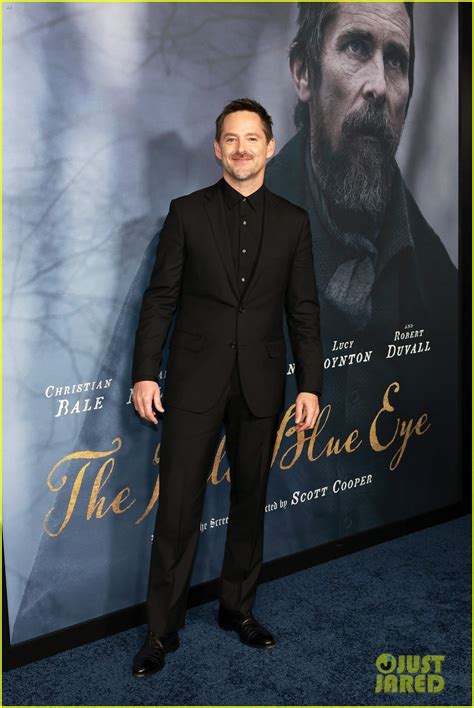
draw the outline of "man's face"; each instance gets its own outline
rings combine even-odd
[[[222,163],[224,176],[231,182],[235,181],[240,182],[248,180],[253,181],[263,177],[267,160],[273,155],[275,144],[272,138],[268,143],[263,128],[262,121],[257,113],[243,110],[234,112],[225,117],[219,141],[214,141],[215,154]]]
[[[320,74],[309,98],[313,166],[334,205],[376,215],[384,210],[391,181],[392,159],[396,152],[402,133],[409,90],[408,72],[410,37],[410,21],[403,3],[341,3],[335,16],[325,27]]]

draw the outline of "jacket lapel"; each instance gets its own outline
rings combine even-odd
[[[230,239],[227,234],[227,230],[220,191],[219,182],[209,188],[205,193],[204,205],[210,222],[212,234],[214,238],[217,248],[235,294],[240,300],[239,288],[233,262]]]

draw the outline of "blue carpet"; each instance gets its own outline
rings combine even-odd
[[[297,573],[260,586],[254,611],[257,618],[272,630],[278,643],[272,650],[254,650],[241,644],[236,634],[224,632],[216,626],[217,600],[188,611],[186,628],[180,633],[181,648],[167,657],[164,670],[147,679],[137,680],[130,675],[131,659],[145,638],[145,625],[3,674],[3,705],[341,705],[471,705],[471,516],[466,516]],[[443,675],[446,685],[440,693],[375,694],[375,658],[384,651],[393,654],[444,654]]]

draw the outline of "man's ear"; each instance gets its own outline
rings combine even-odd
[[[303,65],[303,60],[296,56],[290,63],[290,69],[299,99],[303,102],[308,102],[311,97],[311,92],[309,84],[308,67]]]
[[[271,138],[269,142],[267,144],[266,158],[269,159],[272,157],[275,151],[276,147],[275,139]]]
[[[215,139],[214,141],[214,150],[216,157],[220,160],[222,160],[222,152],[219,144]]]

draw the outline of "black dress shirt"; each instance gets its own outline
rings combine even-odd
[[[228,236],[231,241],[231,247],[234,265],[239,284],[240,296],[244,294],[256,263],[261,242],[263,223],[265,193],[263,185],[250,195],[246,197],[241,194],[222,178],[221,185]]]
[[[224,210],[227,229],[227,235],[230,239],[234,266],[238,279],[240,294],[242,298],[255,266],[261,243],[265,201],[264,184],[250,195],[245,197],[232,187],[223,177],[220,182],[224,205]],[[320,391],[307,391],[319,395]]]

